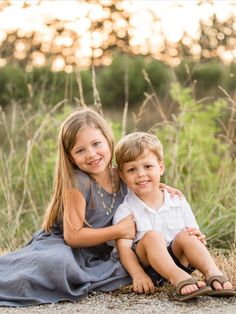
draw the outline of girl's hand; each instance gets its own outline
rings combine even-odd
[[[133,214],[129,214],[128,216],[119,221],[120,222],[116,225],[118,226],[120,230],[120,234],[119,238],[128,239],[132,240],[135,238],[136,232],[136,227],[134,219],[134,215]]]
[[[149,294],[153,294],[155,289],[154,285],[150,277],[143,271],[143,272],[135,274],[135,276],[133,276],[133,289],[135,293],[142,293]]]
[[[187,227],[186,229],[189,234],[189,235],[193,235],[197,237],[199,241],[200,240],[205,246],[207,244],[205,235],[201,233],[201,231],[199,229],[191,227]]]
[[[165,189],[170,193],[171,197],[174,197],[176,194],[181,200],[182,196],[183,198],[184,196],[180,190],[174,188],[167,185],[163,183],[160,183],[159,186],[160,189]]]

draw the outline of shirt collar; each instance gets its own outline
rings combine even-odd
[[[138,211],[148,210],[150,212],[155,214],[158,211],[150,207],[141,200],[136,194],[129,190],[128,190],[130,197],[131,207]],[[180,200],[179,196],[177,196],[171,197],[169,193],[165,189],[163,190],[164,194],[164,201],[162,205],[159,209],[158,212],[163,211],[167,211],[171,209],[171,207],[179,207],[180,205]]]

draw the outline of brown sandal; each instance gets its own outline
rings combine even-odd
[[[236,290],[234,289],[224,289],[223,286],[225,282],[229,281],[226,277],[222,275],[217,275],[219,276],[213,276],[209,278],[206,282],[207,285],[212,288],[212,291],[208,294],[211,296],[226,296],[224,297],[235,296],[236,294]],[[216,281],[220,283],[223,289],[221,290],[216,290],[213,285],[213,282]]]
[[[179,282],[176,287],[176,293],[174,296],[174,300],[179,301],[186,301],[194,298],[200,296],[208,295],[212,290],[213,289],[209,286],[206,286],[201,288],[198,286],[198,282],[197,279],[191,278],[187,279],[180,282]],[[197,286],[198,288],[199,289],[189,294],[181,294],[181,289],[185,286],[189,285],[193,285],[193,284]]]

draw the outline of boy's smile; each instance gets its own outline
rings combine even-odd
[[[143,200],[150,196],[152,199],[159,192],[159,188],[160,178],[164,171],[164,162],[158,160],[157,156],[152,152],[146,149],[141,155],[134,160],[129,162],[124,163],[120,174],[130,190],[134,192],[139,198]]]

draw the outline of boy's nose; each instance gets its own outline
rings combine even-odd
[[[140,178],[140,176],[144,176],[145,174],[145,172],[143,168],[141,168],[137,170],[137,174]]]

